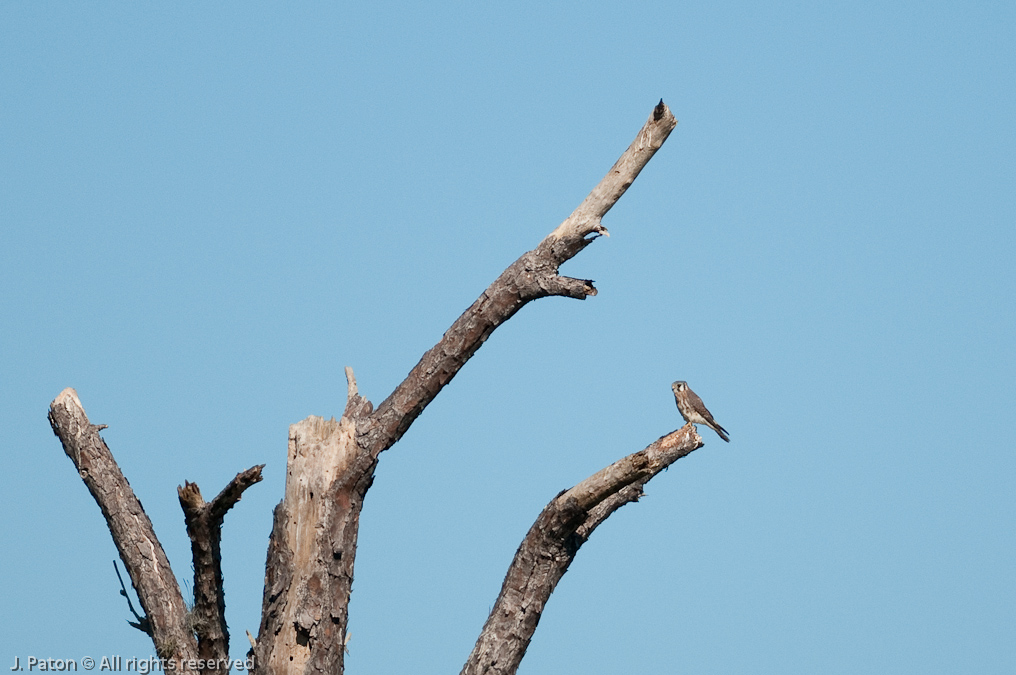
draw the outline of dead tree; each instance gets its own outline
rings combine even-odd
[[[256,673],[278,675],[285,673],[342,673],[350,594],[361,510],[381,453],[393,446],[496,328],[531,301],[552,295],[581,299],[597,294],[592,281],[561,276],[558,268],[600,236],[609,234],[601,221],[668,137],[677,121],[661,99],[629,148],[572,214],[532,250],[514,261],[449,328],[378,408],[359,395],[352,369],[346,368],[349,398],[339,420],[311,416],[290,426],[285,496],[275,510],[268,550],[261,622],[252,650]],[[189,612],[166,556],[143,509],[95,426],[89,423],[76,392],[67,388],[51,404],[49,419],[66,452],[99,505],[146,615],[137,625],[151,636],[159,656],[174,660],[180,669],[213,672],[218,666],[207,661],[228,659],[228,630],[225,622],[219,543],[223,517],[249,486],[261,480],[262,465],[241,472],[210,502],[205,503],[197,486],[188,482],[178,490],[192,547],[194,571],[194,605]],[[703,445],[693,425],[686,425],[607,467],[549,501],[520,545],[492,610],[463,669],[465,675],[515,673],[551,593],[590,533],[616,509],[639,498],[646,482],[676,460]]]

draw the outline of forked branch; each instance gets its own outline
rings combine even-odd
[[[644,485],[661,471],[704,444],[691,424],[661,438],[644,449],[614,463],[554,498],[541,513],[521,544],[511,564],[496,602],[462,671],[462,675],[514,675],[526,651],[549,597],[581,547],[595,528],[620,507],[641,497]]]
[[[189,482],[178,488],[179,499],[184,513],[187,532],[191,542],[194,571],[194,605],[191,611],[189,625],[197,636],[198,657],[207,661],[221,661],[229,657],[229,638],[225,615],[225,608],[221,562],[221,529],[225,513],[239,501],[244,490],[263,479],[261,473],[265,465],[258,465],[240,473],[210,502],[205,503],[197,485]]]

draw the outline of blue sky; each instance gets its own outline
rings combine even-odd
[[[1016,460],[1009,430],[1016,407],[1016,159],[1016,7],[1010,3],[523,3],[493,7],[474,4],[54,3],[5,3],[0,9],[0,417],[3,429],[0,657],[148,656],[152,644],[131,627],[110,562],[117,556],[98,509],[48,428],[46,406],[65,387],[74,386],[149,513],[178,576],[189,589],[190,553],[175,488],[188,479],[213,496],[237,471],[266,462],[265,477],[226,518],[223,546],[227,609],[236,657],[258,625],[271,510],[283,495],[287,426],[309,415],[339,415],[345,399],[344,365],[355,368],[361,393],[378,404],[500,271],[564,220],[622,152],[662,96],[679,120],[676,131],[604,222],[611,232],[564,266],[564,274],[595,279],[600,295],[583,302],[554,298],[531,304],[498,331],[381,462],[363,514],[350,621],[349,673],[457,673],[472,646],[518,543],[542,507],[560,490],[681,425],[668,385],[685,378],[732,435],[729,446],[702,427],[706,446],[648,484],[647,497],[615,514],[591,537],[550,601],[520,673],[1004,673],[1016,667]]]

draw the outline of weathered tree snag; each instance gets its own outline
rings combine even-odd
[[[90,424],[75,390],[67,387],[51,404],[49,415],[51,425],[79,474],[101,509],[121,558],[127,570],[149,623],[152,638],[159,656],[178,660],[189,660],[197,657],[197,642],[188,625],[187,609],[166,555],[154,532],[151,522],[98,432],[100,427]]]
[[[215,667],[202,669],[202,673],[214,673],[223,669],[217,666],[229,657],[229,636],[226,622],[220,546],[222,525],[225,514],[237,502],[248,487],[262,480],[262,464],[240,473],[209,503],[204,502],[198,486],[189,482],[178,488],[179,499],[184,512],[187,532],[191,541],[194,570],[194,605],[190,613],[189,625],[197,637],[198,659],[215,661]]]
[[[276,508],[267,561],[261,626],[253,651],[257,673],[280,675],[284,673],[342,673],[350,595],[360,512],[380,454],[398,441],[428,405],[494,331],[531,300],[554,295],[581,299],[597,293],[591,281],[559,276],[559,266],[582,250],[598,236],[608,234],[600,221],[636,178],[677,124],[662,99],[632,144],[577,209],[535,248],[512,263],[450,327],[378,409],[358,395],[351,369],[346,369],[349,391],[345,412],[337,422],[312,416],[290,427],[286,490],[283,501]]]
[[[259,673],[341,673],[360,511],[380,454],[397,442],[420,413],[497,328],[531,300],[552,295],[583,299],[597,292],[590,281],[559,276],[559,266],[579,252],[597,236],[608,234],[599,220],[613,206],[674,128],[676,121],[662,100],[628,149],[572,215],[533,250],[516,260],[459,318],[376,411],[358,394],[352,371],[347,368],[349,391],[346,409],[339,422],[313,417],[291,426],[285,498],[276,510],[267,563],[262,622],[254,652]]]
[[[600,236],[608,234],[601,221],[672,132],[677,122],[661,99],[629,148],[573,213],[535,248],[513,262],[449,328],[377,409],[358,393],[353,371],[347,367],[348,398],[340,420],[311,417],[290,426],[285,496],[275,510],[267,558],[261,625],[251,651],[258,674],[342,674],[360,512],[381,453],[397,442],[445,385],[449,383],[495,329],[531,301],[552,295],[582,299],[597,293],[592,281],[561,276],[558,268]],[[197,486],[188,482],[178,490],[191,542],[195,571],[195,605],[190,617],[166,556],[141,506],[98,433],[100,427],[90,425],[74,389],[64,390],[51,405],[49,421],[101,509],[142,605],[158,655],[179,661],[228,659],[228,631],[225,621],[220,549],[222,519],[247,487],[261,480],[261,465],[240,473],[211,503],[205,503]],[[639,499],[643,484],[673,461],[702,445],[693,427],[687,427],[614,464],[557,497],[540,516],[517,552],[497,602],[463,673],[513,673],[525,651],[549,595],[577,551],[595,527],[623,504]]]
[[[643,487],[649,480],[671,464],[704,444],[692,425],[688,425],[661,438],[643,450],[623,458],[554,498],[543,510],[517,550],[497,599],[469,658],[461,671],[462,675],[511,675],[515,673],[527,649],[549,597],[581,547],[595,528],[620,507],[641,497]]]

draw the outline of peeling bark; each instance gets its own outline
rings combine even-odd
[[[358,395],[353,370],[346,368],[349,392],[346,409],[340,421],[312,416],[290,427],[285,499],[276,508],[266,567],[266,580],[261,627],[253,650],[258,673],[342,673],[349,597],[351,589],[359,521],[364,496],[372,483],[377,457],[356,443],[356,421],[371,411],[371,403]]]

